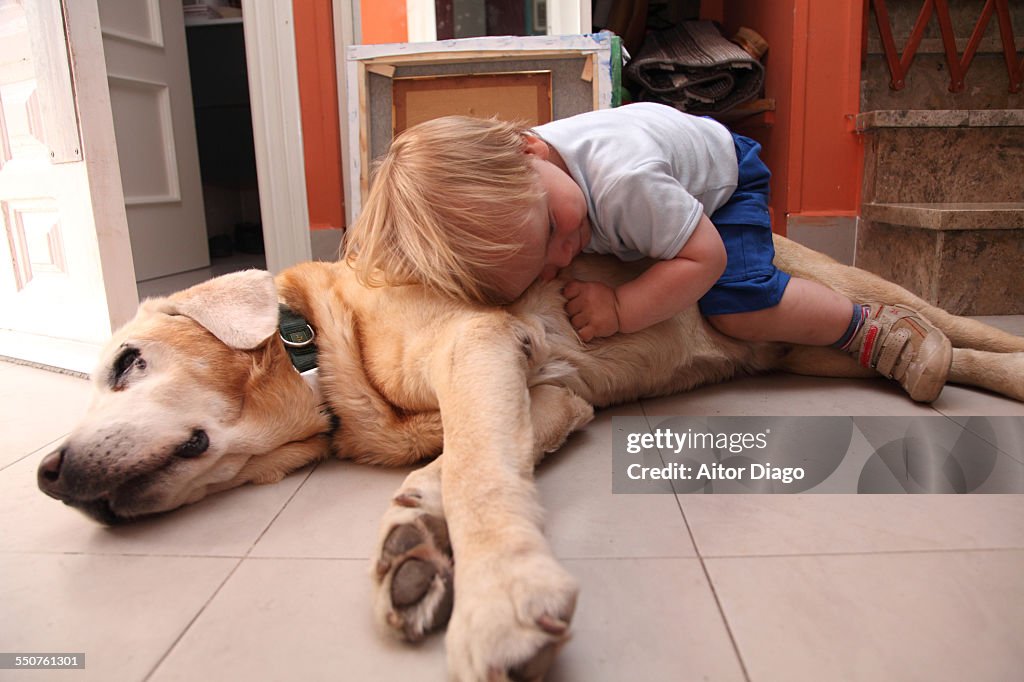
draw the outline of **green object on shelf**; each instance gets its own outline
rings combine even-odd
[[[611,107],[613,108],[621,106],[623,99],[622,72],[622,44],[621,37],[613,34],[611,38],[611,64],[612,96]]]

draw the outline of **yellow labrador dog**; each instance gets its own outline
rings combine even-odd
[[[407,478],[385,513],[374,568],[377,618],[399,636],[412,641],[446,623],[450,674],[460,680],[540,679],[567,635],[577,593],[576,581],[556,562],[543,535],[532,471],[538,460],[593,417],[593,407],[685,390],[740,375],[780,370],[805,374],[848,377],[873,375],[843,353],[829,349],[735,341],[714,331],[694,308],[645,331],[580,344],[565,316],[559,282],[538,284],[508,308],[473,307],[437,298],[417,286],[364,289],[344,263],[306,263],[277,276],[254,270],[220,277],[170,297],[145,301],[134,320],[115,334],[94,377],[95,399],[86,417],[61,447],[42,461],[37,478],[43,491],[107,524],[171,509],[245,483],[273,483],[300,466],[332,455],[385,466],[433,460]],[[870,274],[840,264],[785,239],[777,238],[777,264],[792,274],[824,283],[855,300],[901,303],[918,309],[949,336],[955,346],[950,379],[1024,400],[1024,339],[947,313]],[[279,330],[279,302],[309,322],[319,351],[319,392],[310,388],[293,366]],[[599,257],[575,261],[572,276],[615,284],[633,276],[629,266]]]

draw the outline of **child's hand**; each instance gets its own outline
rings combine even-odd
[[[563,293],[567,300],[566,309],[571,323],[582,341],[587,342],[595,338],[611,336],[619,331],[619,323],[615,290],[602,283],[594,282],[584,282],[573,280],[564,286]]]

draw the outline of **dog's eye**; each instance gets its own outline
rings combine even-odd
[[[115,389],[123,387],[124,382],[128,374],[133,368],[142,369],[146,368],[146,362],[142,357],[139,349],[131,347],[124,348],[115,361],[112,368],[111,384]]]
[[[176,449],[175,454],[179,457],[187,459],[198,457],[204,453],[209,449],[210,443],[207,433],[201,429],[194,429],[188,441],[184,442]]]

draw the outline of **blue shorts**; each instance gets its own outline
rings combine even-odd
[[[733,133],[738,165],[738,186],[729,201],[710,216],[724,242],[728,258],[725,273],[698,302],[702,315],[712,315],[748,312],[773,307],[778,304],[791,276],[775,268],[770,215],[768,209],[770,172],[758,155],[761,148],[757,142]]]

